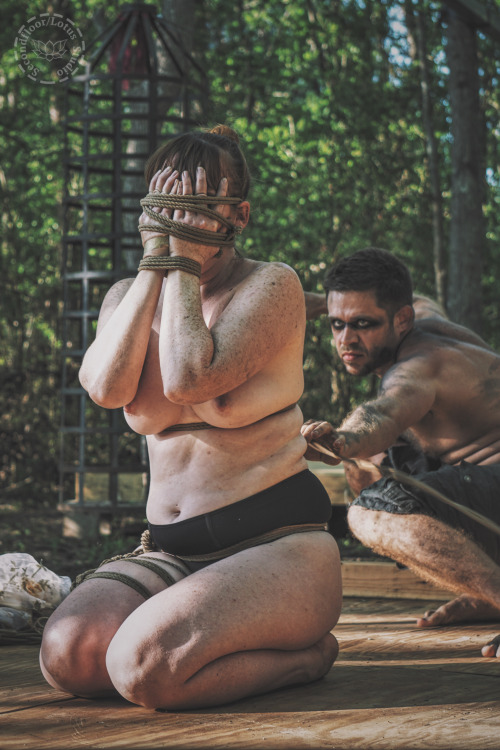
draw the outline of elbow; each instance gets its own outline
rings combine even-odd
[[[170,384],[164,388],[164,397],[170,402],[180,405],[191,405],[200,402],[199,392],[195,390],[192,390],[181,385],[177,387]]]
[[[174,366],[161,367],[163,393],[166,399],[171,402],[180,405],[190,405],[200,401],[201,386],[199,372],[192,367],[186,364],[177,362]]]
[[[175,360],[170,359],[160,363],[163,389],[163,394],[167,400],[179,405],[190,405],[202,403],[215,397],[214,388],[218,387],[219,376],[213,370],[210,362],[203,358],[191,356],[187,357],[181,357]]]
[[[91,400],[99,406],[108,410],[124,407],[131,399],[128,400],[124,399],[122,394],[120,397],[116,394],[105,389],[96,387],[94,388],[86,389]]]
[[[198,378],[191,372],[187,372],[182,376],[178,376],[164,380],[163,387],[163,392],[166,399],[171,402],[180,405],[191,405],[201,403],[210,399],[213,397],[208,388],[202,384]]]
[[[133,394],[128,398],[126,393],[118,391],[116,388],[112,388],[104,383],[93,381],[84,375],[85,373],[80,372],[79,378],[82,386],[94,403],[103,408],[108,409],[114,409],[123,407],[133,399]]]

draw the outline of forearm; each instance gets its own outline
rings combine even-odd
[[[336,433],[343,438],[342,456],[348,458],[359,458],[368,459],[377,454],[381,453],[394,444],[401,433],[402,429],[390,415],[377,408],[373,403],[367,403],[360,406],[350,415],[346,418]]]
[[[116,408],[128,404],[135,396],[146,356],[151,330],[163,283],[163,272],[141,271],[119,303],[104,323],[99,323],[97,337],[85,354],[80,371],[80,382],[95,402],[106,408]]]
[[[168,399],[176,403],[201,403],[213,397],[210,392],[211,366],[215,351],[214,341],[203,317],[199,278],[183,271],[170,271],[167,281],[164,295],[159,347],[160,351],[160,366],[164,393]]]

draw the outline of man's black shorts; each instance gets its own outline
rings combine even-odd
[[[485,516],[500,526],[500,464],[477,466],[464,461],[459,466],[450,466],[416,451],[408,445],[388,450],[388,456],[382,463],[410,474],[427,485],[439,491],[452,500]],[[362,491],[352,504],[369,509],[399,514],[421,514],[433,517],[455,528],[462,530],[478,544],[495,562],[500,562],[500,536],[454,508],[416,488],[406,486],[393,478],[384,477]]]

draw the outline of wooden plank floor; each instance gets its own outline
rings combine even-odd
[[[414,617],[430,604],[418,600],[345,598],[342,617],[335,631],[340,644],[340,657],[326,678],[310,685],[291,688],[217,708],[173,713],[149,711],[117,699],[93,701],[70,697],[48,687],[38,671],[38,646],[1,646],[0,651],[0,750],[38,749],[115,748],[134,750],[165,748],[172,750],[295,750],[299,748],[402,750],[471,750],[500,749],[500,662],[480,657],[480,647],[500,629],[500,623],[472,625],[422,631],[414,627]]]

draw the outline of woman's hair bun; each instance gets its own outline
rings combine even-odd
[[[230,127],[226,125],[222,124],[218,124],[213,128],[209,130],[209,132],[215,134],[223,136],[239,144],[239,137],[237,133]]]

